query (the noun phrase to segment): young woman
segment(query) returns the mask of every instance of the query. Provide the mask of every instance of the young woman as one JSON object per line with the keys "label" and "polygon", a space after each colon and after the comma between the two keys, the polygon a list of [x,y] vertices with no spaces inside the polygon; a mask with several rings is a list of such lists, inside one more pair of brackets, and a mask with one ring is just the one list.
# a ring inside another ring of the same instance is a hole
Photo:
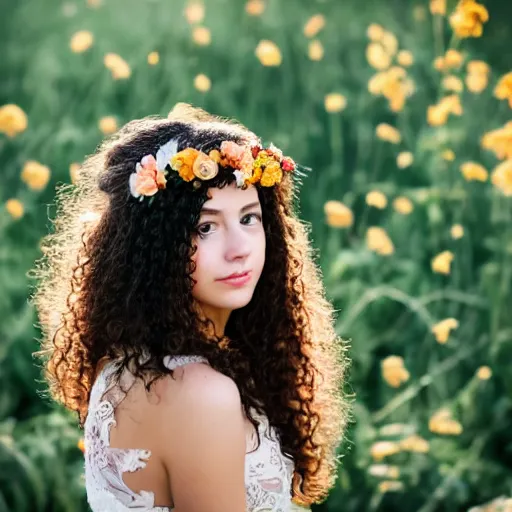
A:
{"label": "young woman", "polygon": [[325,499],[336,478],[337,449],[346,424],[347,408],[342,393],[346,351],[333,329],[332,309],[326,298],[304,226],[294,214],[295,185],[303,174],[293,160],[272,145],[264,148],[257,136],[239,123],[216,117],[190,105],[178,104],[166,119],[155,116],[129,122],[88,157],[80,171],[78,184],[58,190],[55,232],[45,238],[39,269],[41,280],[35,295],[43,336],[43,358],[52,396],[77,414],[84,431],[87,499],[93,511],[255,512],[296,510]]}

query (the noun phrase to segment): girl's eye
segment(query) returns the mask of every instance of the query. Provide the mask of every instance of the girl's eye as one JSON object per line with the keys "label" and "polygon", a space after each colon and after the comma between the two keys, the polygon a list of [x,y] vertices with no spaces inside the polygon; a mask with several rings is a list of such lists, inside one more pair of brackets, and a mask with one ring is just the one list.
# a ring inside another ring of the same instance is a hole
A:
{"label": "girl's eye", "polygon": [[260,221],[261,223],[262,219],[261,215],[254,213],[250,213],[252,214],[248,214],[242,218],[244,219],[254,217]]}
{"label": "girl's eye", "polygon": [[209,234],[209,230],[204,230],[203,228],[212,226],[212,223],[205,223],[197,227],[197,232],[200,237],[204,237],[204,236]]}

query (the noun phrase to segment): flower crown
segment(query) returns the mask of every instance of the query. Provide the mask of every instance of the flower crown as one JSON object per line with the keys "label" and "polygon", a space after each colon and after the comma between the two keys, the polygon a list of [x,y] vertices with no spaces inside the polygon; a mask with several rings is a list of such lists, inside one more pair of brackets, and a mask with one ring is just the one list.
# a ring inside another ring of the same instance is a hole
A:
{"label": "flower crown", "polygon": [[281,182],[284,172],[290,172],[295,170],[297,164],[289,157],[284,157],[281,151],[272,144],[267,148],[263,148],[257,141],[246,145],[240,145],[231,141],[223,141],[220,146],[220,150],[211,150],[208,154],[193,148],[186,148],[179,152],[177,150],[178,145],[176,140],[172,139],[158,149],[156,157],[150,154],[143,157],[136,165],[136,172],[132,173],[129,180],[130,193],[141,201],[147,196],[151,196],[150,204],[158,190],[166,188],[168,167],[177,172],[183,180],[189,182],[194,180],[194,187],[200,187],[200,180],[211,180],[219,173],[219,167],[231,167],[236,178],[237,187],[241,188],[247,184],[259,183],[263,186],[269,187]]}

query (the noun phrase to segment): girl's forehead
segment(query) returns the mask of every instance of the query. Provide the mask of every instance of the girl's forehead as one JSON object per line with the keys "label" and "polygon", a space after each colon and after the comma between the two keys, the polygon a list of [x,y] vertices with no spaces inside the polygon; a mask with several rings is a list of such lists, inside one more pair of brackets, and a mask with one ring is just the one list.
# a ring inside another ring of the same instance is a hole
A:
{"label": "girl's forehead", "polygon": [[249,203],[259,202],[259,198],[257,190],[252,184],[244,190],[237,188],[235,184],[233,183],[222,188],[213,187],[208,190],[208,198],[204,203],[203,208],[213,208],[219,210],[235,208],[241,208]]}

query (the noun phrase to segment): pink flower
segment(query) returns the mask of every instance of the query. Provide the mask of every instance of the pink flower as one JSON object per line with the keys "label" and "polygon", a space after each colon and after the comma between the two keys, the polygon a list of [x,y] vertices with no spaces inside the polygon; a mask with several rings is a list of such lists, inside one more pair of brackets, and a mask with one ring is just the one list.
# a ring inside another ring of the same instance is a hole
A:
{"label": "pink flower", "polygon": [[155,159],[152,155],[145,155],[136,166],[136,173],[131,174],[129,182],[131,194],[135,197],[146,196],[153,196],[160,189],[166,188],[166,182],[165,173],[157,169],[157,163]]}
{"label": "pink flower", "polygon": [[244,155],[246,148],[235,143],[231,141],[223,141],[221,144],[221,152],[228,161],[231,167],[239,167],[240,162]]}
{"label": "pink flower", "polygon": [[281,162],[281,166],[284,171],[288,171],[289,172],[294,170],[296,165],[294,161],[294,160],[289,157],[284,157]]}

